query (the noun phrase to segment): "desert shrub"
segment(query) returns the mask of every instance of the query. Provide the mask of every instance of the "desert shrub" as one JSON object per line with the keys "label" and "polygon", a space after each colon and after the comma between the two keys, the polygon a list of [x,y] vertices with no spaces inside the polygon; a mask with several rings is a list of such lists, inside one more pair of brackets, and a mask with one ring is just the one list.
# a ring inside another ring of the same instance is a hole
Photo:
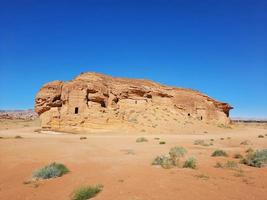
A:
{"label": "desert shrub", "polygon": [[160,138],[159,137],[155,137],[154,140],[160,140]]}
{"label": "desert shrub", "polygon": [[220,140],[224,140],[224,138],[220,138]]}
{"label": "desert shrub", "polygon": [[[181,147],[174,147],[170,149],[169,154],[169,155],[158,156],[153,160],[152,165],[160,165],[164,168],[170,168],[175,166],[178,167],[184,166],[180,164],[180,158],[184,156],[186,153],[187,152],[185,148]],[[186,165],[190,165],[190,163],[193,167],[194,161],[188,160],[188,164]]]}
{"label": "desert shrub", "polygon": [[139,142],[137,143],[142,142],[149,142],[147,141],[149,140],[144,137],[140,137],[136,139],[136,142]]}
{"label": "desert shrub", "polygon": [[190,168],[195,169],[196,167],[197,161],[194,157],[190,157],[190,158],[187,159],[189,160],[186,160],[183,166],[185,168]]}
{"label": "desert shrub", "polygon": [[248,145],[252,144],[251,141],[247,140],[245,140],[241,142],[240,145]]}
{"label": "desert shrub", "polygon": [[194,145],[208,146],[214,145],[210,142],[211,143],[209,143],[204,140],[199,139],[194,141]]}
{"label": "desert shrub", "polygon": [[102,191],[103,187],[102,185],[97,185],[95,186],[84,186],[76,190],[73,195],[72,200],[86,200],[96,196],[98,193]]}
{"label": "desert shrub", "polygon": [[22,139],[23,137],[19,135],[18,135],[13,138],[17,139]]}
{"label": "desert shrub", "polygon": [[187,150],[183,147],[181,147],[177,146],[179,147],[174,147],[170,149],[169,154],[171,158],[175,160],[175,159],[179,159],[179,158],[184,156],[187,152]]}
{"label": "desert shrub", "polygon": [[264,138],[264,135],[258,135],[258,138]]}
{"label": "desert shrub", "polygon": [[166,144],[166,142],[164,141],[160,141],[159,144]]}
{"label": "desert shrub", "polygon": [[81,139],[79,140],[83,140],[88,138],[83,136],[79,138]]}
{"label": "desert shrub", "polygon": [[58,163],[56,163],[54,162],[40,169],[36,170],[33,174],[33,178],[42,179],[46,179],[59,177],[69,172],[69,170],[65,165]]}
{"label": "desert shrub", "polygon": [[234,161],[227,161],[224,166],[224,167],[229,169],[233,169],[238,167],[238,164]]}
{"label": "desert shrub", "polygon": [[225,151],[221,150],[217,149],[219,150],[215,150],[212,154],[211,156],[216,157],[221,156],[225,156],[226,158],[227,154]]}
{"label": "desert shrub", "polygon": [[267,136],[267,134],[264,135]]}
{"label": "desert shrub", "polygon": [[242,159],[244,157],[240,154],[238,153],[234,155],[233,158],[238,159]]}
{"label": "desert shrub", "polygon": [[210,139],[211,142],[215,141],[213,140],[215,139]]}
{"label": "desert shrub", "polygon": [[164,155],[160,156],[157,156],[152,163],[152,165],[159,165],[164,168],[166,169],[168,168],[172,168],[170,167],[174,166],[173,160],[171,159],[169,155]]}
{"label": "desert shrub", "polygon": [[262,149],[264,150],[256,150],[258,151],[248,153],[245,159],[242,160],[242,164],[243,163],[250,166],[257,167],[262,167],[267,166],[267,149]]}
{"label": "desert shrub", "polygon": [[232,139],[230,138],[232,137],[227,137],[228,140]]}

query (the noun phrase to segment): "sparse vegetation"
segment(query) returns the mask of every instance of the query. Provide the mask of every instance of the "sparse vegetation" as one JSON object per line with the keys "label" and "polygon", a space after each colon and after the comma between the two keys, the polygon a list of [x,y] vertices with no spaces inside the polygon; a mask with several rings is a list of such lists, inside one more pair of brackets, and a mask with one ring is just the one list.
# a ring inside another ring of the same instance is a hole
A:
{"label": "sparse vegetation", "polygon": [[199,139],[194,141],[194,145],[208,146],[210,146],[214,144],[211,142],[207,142],[204,140]]}
{"label": "sparse vegetation", "polygon": [[160,141],[159,144],[162,144],[160,145],[165,144],[167,143],[164,141]]}
{"label": "sparse vegetation", "polygon": [[168,155],[164,155],[158,156],[153,160],[152,165],[160,165],[164,168],[170,168],[175,166],[178,167],[190,168],[195,169],[196,167],[196,159],[192,157],[191,157],[182,164],[180,159],[187,153],[187,150],[185,148],[181,147],[175,147],[171,148]]}
{"label": "sparse vegetation", "polygon": [[267,149],[262,149],[264,150],[260,150],[249,152],[248,153],[245,158],[241,161],[241,163],[254,167],[263,167],[267,166]]}
{"label": "sparse vegetation", "polygon": [[36,170],[33,174],[33,178],[40,179],[46,179],[59,177],[69,172],[69,170],[65,165],[58,163],[56,163],[54,162],[40,169]]}
{"label": "sparse vegetation", "polygon": [[141,142],[148,142],[148,139],[144,137],[140,137],[136,139],[136,142],[140,143]]}
{"label": "sparse vegetation", "polygon": [[227,137],[228,140],[232,139],[230,138],[232,137]]}
{"label": "sparse vegetation", "polygon": [[154,140],[160,140],[160,138],[159,137],[155,137]]}
{"label": "sparse vegetation", "polygon": [[220,138],[220,140],[224,140],[224,138]]}
{"label": "sparse vegetation", "polygon": [[13,138],[17,139],[22,139],[23,137],[19,135],[18,135]]}
{"label": "sparse vegetation", "polygon": [[96,196],[98,193],[102,191],[103,187],[102,185],[98,185],[94,186],[84,186],[76,190],[73,195],[72,200],[87,200],[91,198]]}
{"label": "sparse vegetation", "polygon": [[234,161],[228,161],[224,164],[220,163],[222,162],[217,162],[214,167],[217,168],[221,168],[234,169],[238,168],[238,164]]}
{"label": "sparse vegetation", "polygon": [[79,138],[81,139],[79,140],[83,140],[88,138],[83,136]]}
{"label": "sparse vegetation", "polygon": [[258,138],[264,138],[264,135],[258,135]]}
{"label": "sparse vegetation", "polygon": [[187,159],[189,160],[186,160],[183,166],[185,168],[190,168],[195,169],[196,168],[196,164],[197,162],[195,158],[194,157],[190,157],[190,158]]}
{"label": "sparse vegetation", "polygon": [[228,156],[226,152],[222,150],[218,150],[220,149],[216,150],[212,153],[212,155],[210,156],[216,157],[220,156],[224,156],[224,157]]}

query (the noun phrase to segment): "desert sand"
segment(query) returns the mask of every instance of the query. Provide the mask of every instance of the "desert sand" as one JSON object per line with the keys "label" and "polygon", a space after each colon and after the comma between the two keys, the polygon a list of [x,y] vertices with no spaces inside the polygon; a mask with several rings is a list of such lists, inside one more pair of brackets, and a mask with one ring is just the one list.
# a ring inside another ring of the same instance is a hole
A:
{"label": "desert sand", "polygon": [[[6,200],[10,199],[17,200],[65,200],[70,199],[74,190],[83,185],[103,184],[104,188],[94,199],[111,200],[175,200],[179,199],[188,200],[205,200],[214,199],[221,200],[225,199],[260,200],[266,199],[267,193],[267,168],[256,168],[240,164],[238,169],[215,168],[216,161],[224,163],[229,160],[239,161],[232,156],[236,153],[245,154],[246,149],[250,148],[257,149],[267,148],[267,136],[258,139],[258,134],[267,135],[266,125],[255,126],[231,125],[231,128],[219,127],[210,128],[206,127],[202,129],[195,127],[183,129],[177,132],[161,134],[155,134],[151,132],[138,132],[134,134],[121,132],[98,132],[87,134],[72,134],[40,131],[38,121],[27,122],[12,120],[1,120],[0,141],[0,199]],[[197,159],[197,169],[177,168],[165,169],[159,166],[154,166],[150,164],[157,155],[167,154],[172,146],[184,146],[188,151],[188,155],[194,155]],[[52,162],[59,162],[65,164],[71,172],[59,178],[29,182],[33,171]],[[194,141],[198,139],[214,139],[213,146],[204,146],[194,145]],[[222,149],[229,153],[229,157],[211,157],[211,153],[216,149]],[[150,141],[137,144],[136,139],[141,136],[145,137]],[[243,140],[250,140],[252,144],[248,145],[239,145]],[[160,145],[156,137],[167,144]],[[88,138],[80,141],[81,135]],[[14,138],[19,135],[23,138]]]}

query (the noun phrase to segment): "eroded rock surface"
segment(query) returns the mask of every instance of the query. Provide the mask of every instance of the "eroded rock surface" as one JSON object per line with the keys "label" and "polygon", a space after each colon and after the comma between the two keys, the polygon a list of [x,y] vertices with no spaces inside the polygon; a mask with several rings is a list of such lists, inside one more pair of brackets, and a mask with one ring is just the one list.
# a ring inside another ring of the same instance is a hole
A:
{"label": "eroded rock surface", "polygon": [[229,104],[219,102],[197,91],[181,88],[169,87],[147,80],[120,78],[116,78],[96,73],[83,73],[71,81],[64,82],[60,81],[55,81],[45,84],[40,90],[36,96],[35,103],[35,110],[40,116],[42,123],[42,128],[51,130],[77,132],[89,131],[95,129],[106,131],[113,130],[156,129],[166,127],[177,127],[189,122],[190,123],[229,124],[229,110],[233,108]]}

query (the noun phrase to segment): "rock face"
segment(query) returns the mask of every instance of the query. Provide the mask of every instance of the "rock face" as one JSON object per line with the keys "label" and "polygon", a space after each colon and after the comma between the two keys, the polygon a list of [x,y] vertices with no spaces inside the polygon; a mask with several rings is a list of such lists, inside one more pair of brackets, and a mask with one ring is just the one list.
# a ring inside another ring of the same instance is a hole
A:
{"label": "rock face", "polygon": [[138,130],[155,129],[167,127],[179,127],[186,123],[197,123],[222,124],[227,125],[229,122],[229,110],[233,108],[229,104],[219,102],[197,91],[181,88],[169,87],[147,80],[120,78],[116,78],[96,73],[83,73],[71,81],[64,82],[62,81],[55,81],[45,84],[36,95],[35,104],[35,110],[40,116],[42,129],[73,132],[84,132],[92,130],[100,130],[104,131],[115,130]]}

